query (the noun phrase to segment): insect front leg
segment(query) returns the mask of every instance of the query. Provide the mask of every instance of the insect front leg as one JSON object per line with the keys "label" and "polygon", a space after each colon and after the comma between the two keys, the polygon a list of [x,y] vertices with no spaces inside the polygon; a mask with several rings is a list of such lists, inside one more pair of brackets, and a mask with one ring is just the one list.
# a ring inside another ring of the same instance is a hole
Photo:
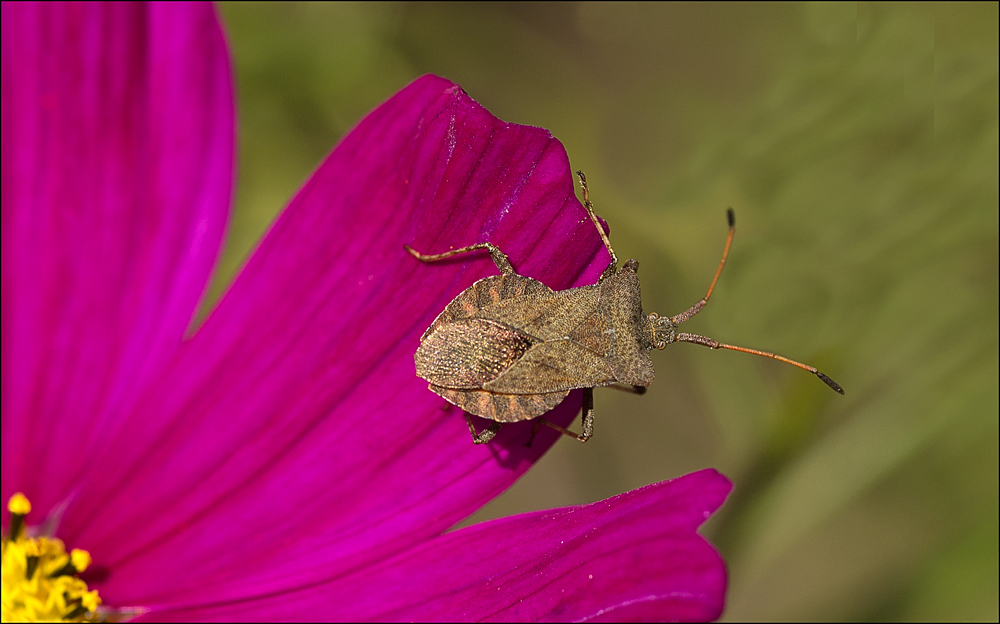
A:
{"label": "insect front leg", "polygon": [[596,214],[594,207],[589,198],[589,190],[585,174],[581,169],[576,172],[580,182],[584,202],[584,206],[588,214],[596,228],[605,246],[609,253],[611,259],[610,263],[602,273],[599,282],[609,276],[618,272],[617,261],[617,257],[612,247],[608,236],[600,222]]}
{"label": "insect front leg", "polygon": [[577,434],[546,419],[540,417],[536,419],[536,422],[526,446],[530,447],[538,431],[542,425],[547,426],[558,431],[562,434],[573,438],[583,443],[589,440],[593,436],[594,419],[593,388],[583,388],[582,413],[582,422],[583,430],[581,434]]}
{"label": "insect front leg", "polygon": [[465,413],[465,415],[469,429],[475,444],[479,445],[489,442],[496,435],[503,423],[497,422],[493,422],[485,429],[479,433],[476,432],[475,427],[468,413]]}
{"label": "insect front leg", "polygon": [[404,248],[412,255],[419,260],[423,262],[432,262],[442,260],[457,255],[483,249],[487,249],[500,272],[506,274],[516,274],[506,255],[497,247],[491,243],[486,242],[448,251],[438,254],[422,254],[416,251],[408,245],[404,243]]}

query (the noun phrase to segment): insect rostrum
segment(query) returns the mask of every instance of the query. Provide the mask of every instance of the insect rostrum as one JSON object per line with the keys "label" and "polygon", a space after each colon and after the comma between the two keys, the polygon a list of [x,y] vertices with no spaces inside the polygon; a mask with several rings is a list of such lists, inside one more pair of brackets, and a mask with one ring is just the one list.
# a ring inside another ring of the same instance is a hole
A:
{"label": "insect rostrum", "polygon": [[[490,441],[503,423],[538,418],[555,407],[574,389],[583,388],[583,432],[578,435],[540,417],[534,431],[543,423],[584,443],[593,435],[593,391],[597,387],[621,384],[641,392],[653,381],[654,371],[648,351],[675,342],[688,342],[751,353],[783,361],[812,372],[840,394],[844,390],[835,382],[812,367],[771,353],[719,343],[707,337],[677,331],[677,326],[699,312],[709,300],[728,255],[734,233],[734,214],[729,209],[729,234],[719,267],[705,297],[683,313],[667,318],[642,313],[637,260],[627,260],[621,267],[589,199],[589,192],[583,171],[578,171],[585,207],[612,258],[596,284],[558,291],[516,272],[503,252],[491,243],[481,243],[435,255],[426,255],[404,246],[414,257],[427,263],[482,249],[488,250],[501,273],[477,281],[448,304],[423,335],[415,357],[417,375],[429,382],[429,388],[463,410],[476,445]],[[478,435],[467,413],[495,421]]]}

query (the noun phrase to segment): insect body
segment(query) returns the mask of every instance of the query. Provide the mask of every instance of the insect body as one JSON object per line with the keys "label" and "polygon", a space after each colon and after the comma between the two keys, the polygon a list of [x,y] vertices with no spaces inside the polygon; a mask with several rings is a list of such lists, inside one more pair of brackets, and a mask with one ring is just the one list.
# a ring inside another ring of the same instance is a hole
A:
{"label": "insect body", "polygon": [[[669,319],[642,312],[637,261],[628,259],[621,267],[589,200],[589,192],[584,174],[579,172],[585,207],[612,258],[596,284],[555,292],[540,282],[517,273],[501,250],[490,243],[481,243],[435,255],[420,254],[407,245],[405,249],[421,261],[430,262],[481,249],[488,250],[501,274],[481,279],[455,298],[425,331],[415,357],[417,375],[428,381],[430,389],[464,410],[476,445],[490,441],[503,423],[537,418],[554,408],[574,389],[583,388],[583,431],[579,435],[539,417],[535,430],[543,423],[584,443],[593,435],[593,388],[617,384],[641,393],[653,380],[654,372],[649,350],[675,342],[691,342],[710,347],[743,351],[787,362],[816,374],[833,389],[843,394],[840,386],[814,368],[770,353],[719,343],[706,337],[676,331],[676,326],[699,312],[706,305],[725,263],[734,233],[733,211],[728,212],[730,228],[723,257],[706,296],[688,310]],[[494,421],[486,430],[477,434],[468,413]]]}

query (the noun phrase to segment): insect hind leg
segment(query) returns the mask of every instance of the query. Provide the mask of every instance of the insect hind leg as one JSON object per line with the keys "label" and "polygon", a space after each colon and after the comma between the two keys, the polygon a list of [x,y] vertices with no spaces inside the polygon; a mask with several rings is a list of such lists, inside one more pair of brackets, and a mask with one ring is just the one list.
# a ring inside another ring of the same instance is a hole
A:
{"label": "insect hind leg", "polygon": [[422,262],[433,262],[443,260],[453,256],[483,249],[488,250],[494,262],[500,271],[505,274],[516,274],[506,255],[497,247],[491,243],[486,242],[472,245],[452,250],[438,254],[423,254],[415,250],[407,244],[403,244],[406,251]]}
{"label": "insect hind leg", "polygon": [[647,387],[638,385],[631,385],[616,383],[606,386],[610,388],[639,395],[644,395],[647,391]]}
{"label": "insect hind leg", "polygon": [[544,425],[556,430],[562,434],[573,438],[582,443],[586,442],[593,436],[594,422],[594,415],[593,392],[592,388],[583,388],[582,415],[582,426],[583,430],[581,434],[577,434],[570,430],[560,426],[542,417],[537,418],[536,422],[529,439],[525,446],[530,447],[541,426]]}

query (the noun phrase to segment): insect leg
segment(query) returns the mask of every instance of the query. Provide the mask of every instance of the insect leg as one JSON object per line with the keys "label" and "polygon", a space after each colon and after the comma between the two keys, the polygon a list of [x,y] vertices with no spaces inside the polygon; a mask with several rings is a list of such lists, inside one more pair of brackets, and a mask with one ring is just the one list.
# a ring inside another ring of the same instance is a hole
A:
{"label": "insect leg", "polygon": [[576,173],[579,178],[582,190],[584,205],[601,238],[611,257],[611,262],[602,275],[602,279],[605,274],[612,275],[617,272],[617,257],[612,247],[608,236],[600,222],[595,212],[594,207],[589,198],[589,190],[584,172],[579,169]]}
{"label": "insect leg", "polygon": [[583,433],[577,434],[546,419],[541,417],[537,418],[532,433],[526,446],[530,447],[541,425],[547,426],[558,431],[562,434],[573,438],[584,444],[593,434],[594,415],[593,394],[593,388],[583,388],[582,415]]}
{"label": "insect leg", "polygon": [[468,413],[465,414],[465,415],[470,432],[471,433],[475,444],[479,445],[489,442],[497,433],[503,423],[497,422],[493,422],[485,429],[481,433],[477,433],[474,425]]}
{"label": "insect leg", "polygon": [[644,395],[647,391],[647,387],[638,385],[630,385],[616,383],[607,387],[622,391],[627,392],[633,393],[639,395]]}
{"label": "insect leg", "polygon": [[594,415],[593,388],[583,388],[582,411],[582,425],[583,431],[581,435],[576,438],[581,442],[585,442],[593,435]]}
{"label": "insect leg", "polygon": [[404,243],[404,248],[412,255],[419,260],[423,262],[432,262],[442,260],[457,255],[482,249],[488,249],[494,262],[500,271],[505,274],[516,274],[506,255],[497,247],[491,243],[486,242],[448,251],[438,254],[422,254],[416,251],[408,245]]}

